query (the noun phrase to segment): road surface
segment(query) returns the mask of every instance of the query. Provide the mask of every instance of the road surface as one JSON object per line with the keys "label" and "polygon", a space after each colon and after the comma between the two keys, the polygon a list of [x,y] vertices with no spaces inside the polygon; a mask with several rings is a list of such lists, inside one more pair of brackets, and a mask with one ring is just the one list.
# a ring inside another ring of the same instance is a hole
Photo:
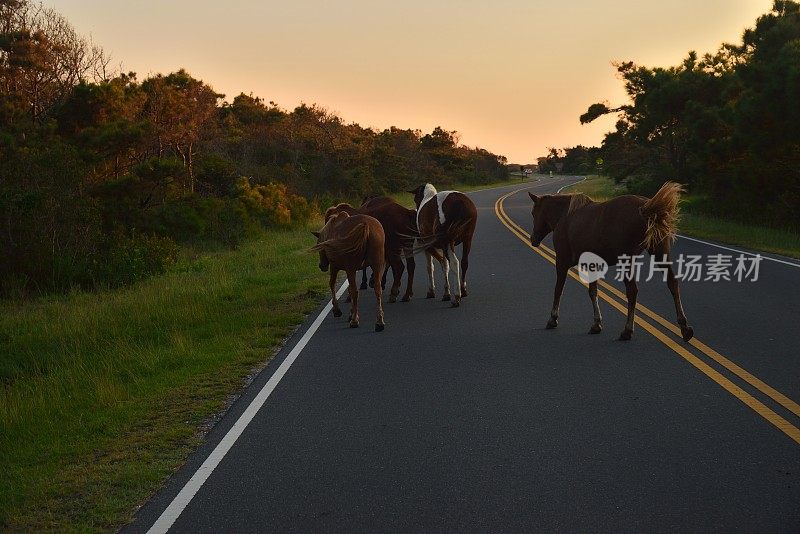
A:
{"label": "road surface", "polygon": [[[605,330],[597,336],[587,335],[593,316],[585,287],[572,278],[566,283],[559,328],[546,331],[555,274],[546,249],[533,250],[525,241],[531,226],[528,190],[541,194],[556,191],[580,178],[556,177],[519,185],[470,193],[480,212],[468,277],[470,293],[459,308],[424,298],[427,282],[420,260],[413,302],[385,304],[386,331],[373,333],[374,297],[362,292],[362,329],[349,330],[345,317],[336,319],[323,308],[314,313],[209,434],[206,442],[139,513],[127,531],[213,532],[336,531],[728,531],[793,532],[800,530],[800,317],[800,262],[762,260],[758,282],[696,282],[683,284],[684,307],[698,339],[687,345],[668,328],[676,316],[665,283],[653,281],[639,285],[640,321],[632,342],[615,341],[625,323],[616,281],[601,288]],[[738,253],[683,238],[676,243],[676,253],[711,255]],[[437,291],[441,294],[441,272],[437,266]]]}

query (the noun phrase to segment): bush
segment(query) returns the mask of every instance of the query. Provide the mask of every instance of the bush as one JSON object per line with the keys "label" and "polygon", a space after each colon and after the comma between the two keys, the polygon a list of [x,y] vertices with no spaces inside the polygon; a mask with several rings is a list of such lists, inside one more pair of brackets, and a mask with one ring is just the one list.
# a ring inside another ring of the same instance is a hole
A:
{"label": "bush", "polygon": [[144,232],[166,236],[180,243],[218,242],[229,248],[235,248],[243,237],[257,226],[251,219],[245,207],[237,198],[205,198],[193,197],[168,202],[151,212],[142,215],[138,228]]}
{"label": "bush", "polygon": [[243,177],[238,180],[236,190],[237,198],[242,202],[250,216],[265,227],[287,227],[305,224],[309,221],[314,212],[314,208],[304,197],[290,193],[286,184],[271,182],[265,185],[251,185],[249,178]]}
{"label": "bush", "polygon": [[105,249],[93,266],[94,285],[115,287],[133,283],[155,275],[161,274],[177,261],[179,249],[176,243],[172,239],[160,236],[141,234],[130,236],[119,235],[108,241]]}

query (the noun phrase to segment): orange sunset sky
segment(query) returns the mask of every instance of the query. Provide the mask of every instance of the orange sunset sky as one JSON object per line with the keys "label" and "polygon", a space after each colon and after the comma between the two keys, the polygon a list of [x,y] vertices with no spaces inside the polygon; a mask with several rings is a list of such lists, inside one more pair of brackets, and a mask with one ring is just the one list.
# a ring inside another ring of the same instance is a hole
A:
{"label": "orange sunset sky", "polygon": [[442,2],[432,1],[280,1],[231,0],[223,1],[179,0],[48,0],[44,2],[66,16],[78,31],[104,47],[124,70],[138,72],[140,80],[152,73],[170,72],[183,67],[232,99],[239,92],[251,93],[290,109],[302,102],[317,103],[342,116],[345,121],[381,129],[392,125],[429,131],[438,125],[461,133],[461,143],[480,146],[508,157],[510,162],[532,162],[550,146],[594,145],[613,127],[613,116],[582,127],[577,118],[590,104],[607,99],[614,105],[624,101],[624,92],[610,61],[629,60],[650,66],[677,65],[690,49],[702,53],[716,50],[722,42],[739,42],[742,31],[771,8],[772,0],[573,1],[511,0]]}

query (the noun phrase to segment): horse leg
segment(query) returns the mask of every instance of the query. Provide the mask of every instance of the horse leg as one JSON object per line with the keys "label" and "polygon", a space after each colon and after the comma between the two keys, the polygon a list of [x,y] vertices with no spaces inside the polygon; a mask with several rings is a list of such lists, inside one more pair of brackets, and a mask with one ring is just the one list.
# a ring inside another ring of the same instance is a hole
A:
{"label": "horse leg", "polygon": [[467,272],[469,265],[469,255],[471,248],[471,242],[472,238],[470,237],[462,243],[462,248],[461,271],[461,294],[462,298],[467,296],[466,272]]}
{"label": "horse leg", "polygon": [[350,288],[351,301],[352,303],[349,319],[350,328],[357,328],[359,324],[358,304],[359,294],[355,284],[356,280],[356,271],[347,271],[347,276]]}
{"label": "horse leg", "polygon": [[[362,290],[367,288],[367,268],[365,267],[362,271],[362,275],[360,289]],[[352,297],[350,291],[348,291],[345,302],[347,303],[351,303],[352,301]]]}
{"label": "horse leg", "polygon": [[331,268],[330,272],[329,285],[332,296],[332,301],[333,313],[334,317],[342,317],[342,312],[339,306],[338,300],[336,294],[336,289],[335,285],[338,272],[332,268]]}
{"label": "horse leg", "polygon": [[446,258],[452,263],[455,273],[455,298],[451,307],[456,307],[460,306],[461,296],[461,287],[460,278],[461,274],[460,269],[460,263],[455,252],[455,246],[451,243],[445,250]]}
{"label": "horse leg", "polygon": [[433,257],[430,252],[426,251],[425,253],[427,262],[426,263],[429,285],[428,291],[426,297],[427,299],[435,298],[435,287],[434,270]]}
{"label": "horse leg", "polygon": [[448,254],[446,246],[442,251],[442,256],[440,260],[439,260],[444,272],[444,293],[441,301],[451,301],[451,292],[449,276],[450,272],[450,263],[447,256]]}
{"label": "horse leg", "polygon": [[[393,253],[389,255],[389,266],[391,266],[393,277],[393,283],[390,290],[389,303],[395,303],[400,292],[400,290],[402,275],[405,268],[401,258],[400,253]],[[388,271],[388,266],[386,271],[383,273],[385,278]],[[385,279],[384,277],[383,285],[385,286]]]}
{"label": "horse leg", "polygon": [[599,306],[597,295],[597,281],[589,283],[589,294],[593,309],[594,325],[589,329],[589,334],[599,334],[602,330],[602,317]]}
{"label": "horse leg", "polygon": [[626,341],[631,339],[634,328],[635,311],[638,292],[638,285],[635,279],[625,279],[626,295],[628,306],[628,313],[625,327],[618,340]]}
{"label": "horse leg", "polygon": [[382,283],[382,289],[384,290],[386,289],[387,277],[388,272],[391,265],[388,262],[383,272]]}
{"label": "horse leg", "polygon": [[379,257],[374,264],[373,262],[373,271],[376,277],[374,288],[377,304],[375,331],[378,332],[383,331],[385,327],[383,307],[382,308],[383,274],[386,272],[383,267],[383,263]]}
{"label": "horse leg", "polygon": [[569,267],[561,264],[557,261],[556,269],[557,273],[557,278],[554,293],[553,305],[550,318],[546,326],[547,329],[551,329],[557,327],[558,323],[560,304],[560,302]]}
{"label": "horse leg", "polygon": [[681,333],[684,341],[690,341],[694,335],[693,329],[690,325],[689,327],[687,318],[683,309],[678,279],[675,276],[671,264],[668,268],[668,272],[667,285],[673,297],[677,316],[677,322],[681,329]]}
{"label": "horse leg", "polygon": [[413,294],[413,282],[415,270],[415,259],[412,253],[411,255],[406,256],[407,270],[407,285],[405,295],[401,298],[402,302],[409,302]]}

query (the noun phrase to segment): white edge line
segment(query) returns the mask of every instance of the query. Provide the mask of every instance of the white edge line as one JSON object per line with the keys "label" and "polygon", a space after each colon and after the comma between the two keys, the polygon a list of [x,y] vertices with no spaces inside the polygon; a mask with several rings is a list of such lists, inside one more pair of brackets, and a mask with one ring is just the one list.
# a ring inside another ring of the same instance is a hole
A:
{"label": "white edge line", "polygon": [[[166,533],[190,502],[214,470],[219,464],[252,420],[319,327],[332,308],[332,303],[330,300],[281,364],[207,458],[147,532],[151,534]],[[337,292],[338,299],[349,285],[346,279]]]}
{"label": "white edge line", "polygon": [[[697,242],[722,249],[740,253],[742,254],[749,255],[754,257],[759,256],[764,259],[783,264],[798,268],[800,268],[800,264],[776,258],[760,253],[755,253],[742,250],[695,238],[679,234],[678,237],[684,239]],[[581,182],[587,178],[585,176],[583,179],[573,184],[569,184],[564,186],[557,191],[557,194],[567,187]]]}
{"label": "white edge line", "polygon": [[556,194],[560,194],[562,190],[566,188],[566,187],[570,187],[579,183],[586,180],[587,177],[585,176],[580,180],[579,180],[576,182],[562,186],[561,188],[557,190]]}
{"label": "white edge line", "polygon": [[755,253],[729,247],[695,238],[682,235],[678,235],[679,238],[690,240],[719,248],[752,256],[759,256],[763,259],[795,267],[800,268],[800,264],[791,262],[765,255],[762,253]]}
{"label": "white edge line", "polygon": [[[529,184],[533,184],[532,187],[537,187],[540,185],[553,185],[553,181],[554,182],[558,181],[559,177],[551,182],[540,184],[536,184],[541,180],[539,179],[527,181],[522,181],[518,183],[495,186],[474,190],[463,192],[468,195],[474,193],[492,190],[503,188],[509,188],[515,186]],[[547,179],[549,177],[545,175],[540,175]]]}
{"label": "white edge line", "polygon": [[524,180],[518,183],[514,184],[510,184],[495,186],[488,187],[484,188],[465,192],[465,194],[469,194],[497,189],[515,186],[516,185],[522,185],[528,183],[534,183],[539,180],[524,181]]}

